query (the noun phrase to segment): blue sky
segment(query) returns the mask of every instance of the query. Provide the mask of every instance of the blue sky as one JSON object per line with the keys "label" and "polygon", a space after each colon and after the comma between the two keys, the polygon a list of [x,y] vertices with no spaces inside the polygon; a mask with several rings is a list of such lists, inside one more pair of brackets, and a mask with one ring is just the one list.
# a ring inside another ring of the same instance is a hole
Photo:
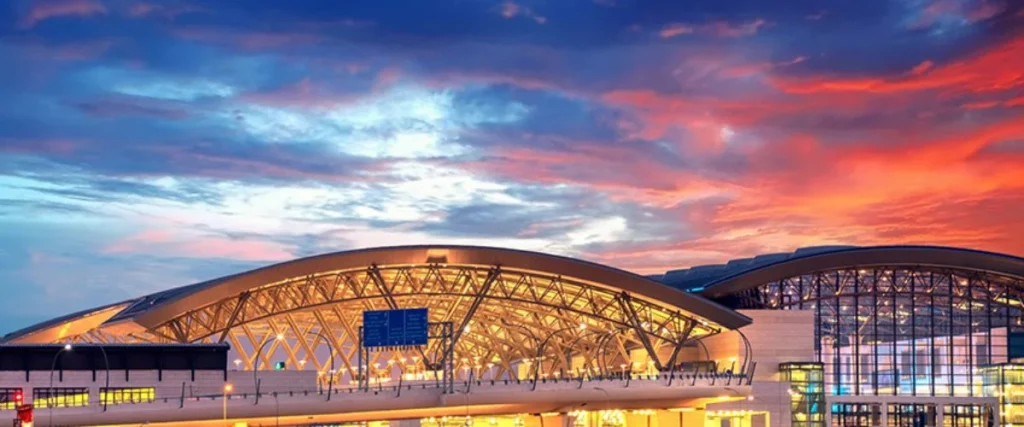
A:
{"label": "blue sky", "polygon": [[420,243],[447,243],[504,246],[571,255],[644,273],[820,244],[943,244],[1024,254],[1024,43],[1024,5],[1003,0],[792,0],[764,1],[488,0],[262,1],[14,0],[0,5],[0,90],[6,97],[0,108],[0,281],[7,293],[0,305],[1,329],[12,330],[51,316],[302,256],[363,247]]}

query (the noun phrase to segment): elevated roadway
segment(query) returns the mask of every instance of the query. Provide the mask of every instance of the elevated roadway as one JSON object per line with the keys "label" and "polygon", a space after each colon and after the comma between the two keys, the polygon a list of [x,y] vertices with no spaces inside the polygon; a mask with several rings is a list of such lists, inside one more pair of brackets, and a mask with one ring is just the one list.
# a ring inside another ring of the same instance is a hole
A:
{"label": "elevated roadway", "polygon": [[519,383],[489,382],[457,384],[455,393],[446,394],[434,384],[412,384],[374,388],[368,391],[353,389],[337,390],[329,401],[324,393],[265,393],[257,400],[253,395],[230,395],[226,401],[220,396],[155,401],[151,403],[109,406],[105,412],[98,406],[71,408],[37,409],[36,426],[65,425],[86,426],[113,425],[181,426],[268,425],[304,425],[383,420],[416,419],[431,417],[564,413],[576,410],[703,407],[706,403],[741,399],[750,394],[750,386],[735,379],[728,381],[720,378],[713,382],[709,379],[675,378],[671,380],[663,376],[657,379],[586,381],[572,380],[559,382],[549,381],[533,385],[528,382]]}

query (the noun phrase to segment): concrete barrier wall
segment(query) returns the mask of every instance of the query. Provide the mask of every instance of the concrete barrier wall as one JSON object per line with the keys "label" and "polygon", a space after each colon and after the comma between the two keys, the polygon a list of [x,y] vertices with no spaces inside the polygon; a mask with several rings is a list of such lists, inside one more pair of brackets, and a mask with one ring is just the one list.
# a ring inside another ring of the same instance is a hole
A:
{"label": "concrete barrier wall", "polygon": [[[168,398],[177,399],[182,396],[183,383],[185,396],[189,397],[222,394],[225,384],[231,383],[234,394],[253,393],[255,389],[252,371],[195,371],[194,378],[191,371],[164,371],[161,376],[156,370],[135,370],[129,371],[115,370],[110,372],[109,384],[111,388],[154,388],[156,399]],[[262,391],[290,392],[317,391],[317,373],[313,371],[260,371],[259,376]],[[52,388],[89,388],[90,401],[99,403],[99,390],[107,385],[106,370],[97,370],[94,377],[93,371],[55,371],[52,377]],[[27,379],[24,371],[0,371],[0,387],[13,388],[22,388],[25,396],[26,403],[33,403],[33,388],[49,388],[51,384],[51,376],[49,371],[30,371]]]}

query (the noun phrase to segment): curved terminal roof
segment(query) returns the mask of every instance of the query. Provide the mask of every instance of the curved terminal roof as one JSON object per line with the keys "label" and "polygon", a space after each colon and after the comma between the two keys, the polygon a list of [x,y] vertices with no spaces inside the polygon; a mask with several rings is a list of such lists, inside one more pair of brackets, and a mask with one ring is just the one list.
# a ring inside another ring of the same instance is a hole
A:
{"label": "curved terminal roof", "polygon": [[949,268],[987,272],[1024,279],[1024,258],[1004,254],[960,248],[932,246],[875,246],[867,247],[845,246],[821,246],[804,248],[791,253],[770,254],[730,261],[726,264],[698,266],[687,269],[673,270],[654,278],[672,287],[701,294],[710,298],[716,298],[771,282],[814,272],[845,268],[888,266],[919,266]]}
{"label": "curved terminal roof", "polygon": [[734,329],[748,324],[751,319],[699,296],[666,286],[657,281],[615,268],[571,258],[526,251],[485,247],[455,246],[405,246],[367,249],[333,253],[294,260],[234,275],[156,293],[132,300],[60,317],[4,336],[3,342],[52,342],[99,327],[126,330],[151,329],[190,310],[208,305],[258,287],[324,271],[382,266],[431,264],[497,266],[504,268],[535,271],[554,276],[565,276],[589,282],[616,292],[627,292],[632,296],[702,317],[721,326]]}

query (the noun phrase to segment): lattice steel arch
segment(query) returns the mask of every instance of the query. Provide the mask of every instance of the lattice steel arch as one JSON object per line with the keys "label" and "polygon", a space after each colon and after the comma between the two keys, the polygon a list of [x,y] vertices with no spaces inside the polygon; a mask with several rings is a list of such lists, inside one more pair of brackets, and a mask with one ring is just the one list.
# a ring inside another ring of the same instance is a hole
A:
{"label": "lattice steel arch", "polygon": [[[489,248],[455,247],[406,247],[347,252],[303,259],[188,287],[186,291],[158,294],[133,301],[128,308],[93,329],[75,336],[84,341],[230,342],[248,369],[254,365],[252,350],[278,334],[288,338],[268,344],[260,365],[269,366],[270,359],[282,354],[294,365],[309,363],[323,371],[330,363],[313,335],[325,335],[340,356],[343,367],[338,376],[354,371],[355,337],[361,310],[426,306],[431,309],[431,321],[452,321],[456,326],[456,369],[494,375],[513,370],[513,362],[533,357],[537,345],[516,338],[520,332],[505,329],[501,318],[542,335],[570,326],[596,330],[629,329],[629,333],[617,334],[613,345],[621,361],[629,360],[629,349],[644,348],[660,369],[665,362],[657,355],[690,339],[745,325],[750,319],[696,296],[680,292],[631,273],[572,259],[528,252]],[[553,372],[572,365],[566,354],[590,356],[597,343],[570,327],[567,333],[553,339],[543,363]],[[430,369],[421,362],[437,349],[428,348],[421,352],[398,352],[380,355],[369,363],[380,369]],[[13,337],[46,337],[45,328]],[[565,348],[574,342],[576,349]]]}

